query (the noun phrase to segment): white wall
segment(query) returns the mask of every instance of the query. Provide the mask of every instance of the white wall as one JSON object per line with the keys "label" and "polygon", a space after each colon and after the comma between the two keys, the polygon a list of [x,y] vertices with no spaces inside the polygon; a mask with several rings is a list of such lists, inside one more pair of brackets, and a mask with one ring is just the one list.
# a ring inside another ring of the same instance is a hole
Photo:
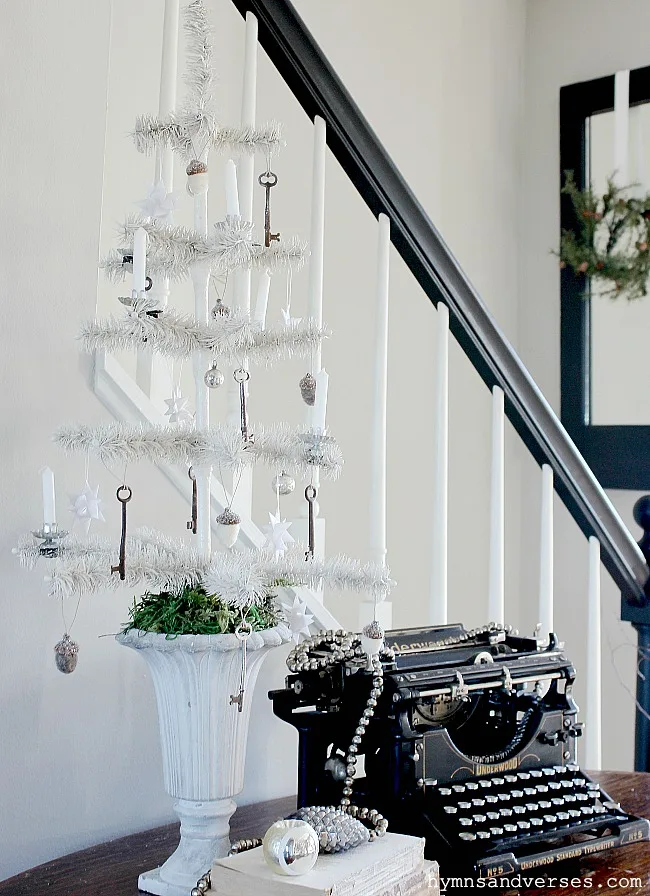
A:
{"label": "white wall", "polygon": [[[56,5],[27,0],[2,10],[0,100],[5,138],[0,146],[1,268],[5,307],[2,356],[4,437],[0,443],[3,488],[0,497],[3,643],[0,664],[0,878],[86,845],[171,819],[170,802],[163,793],[153,694],[141,661],[100,635],[117,631],[132,595],[123,593],[84,600],[73,633],[82,646],[77,672],[65,678],[54,669],[52,649],[62,632],[59,608],[45,597],[39,574],[20,572],[9,552],[17,536],[38,524],[40,512],[38,469],[47,462],[57,470],[61,519],[66,516],[64,494],[81,486],[82,462],[63,458],[48,440],[57,425],[68,420],[99,421],[107,417],[89,389],[89,364],[78,356],[74,339],[81,319],[94,314],[99,238],[110,3],[62,0]],[[408,15],[388,1],[300,0],[297,6],[510,337],[518,333],[516,181],[522,102],[525,8],[519,0],[411,2]],[[376,230],[370,216],[331,160],[328,166],[326,317],[336,336],[323,355],[331,376],[331,424],[346,454],[346,470],[339,483],[322,489],[321,506],[327,518],[329,550],[367,555],[369,340]],[[395,623],[425,623],[428,580],[432,378],[435,313],[396,257],[393,264],[390,350],[389,525],[390,559],[396,580]],[[489,402],[486,390],[456,349],[451,364],[450,590],[454,617],[472,625],[485,620],[487,565]],[[289,146],[278,161],[274,219],[285,232],[308,232],[309,128],[304,117],[262,61],[258,117],[283,119]],[[247,801],[290,792],[295,781],[294,732],[274,719],[260,688],[248,759]],[[188,510],[154,470],[133,469],[133,525],[161,519],[169,532],[181,530]],[[301,418],[295,384],[304,371],[301,364],[292,364],[252,388],[252,418],[271,419],[281,399],[287,420]],[[241,23],[226,0],[217,0],[225,121],[235,118],[239,98],[228,91],[241,52]],[[509,595],[514,603],[518,595],[519,459],[509,445]],[[116,532],[115,480],[95,464],[90,478],[101,482]],[[355,602],[334,594],[331,604],[346,625],[356,625]],[[264,476],[255,509],[260,523],[272,497]],[[304,309],[305,273],[294,283],[295,314]],[[279,684],[283,674],[279,660],[267,680]],[[139,66],[157,65],[157,56],[143,53]],[[137,81],[137,59],[127,59]],[[275,314],[282,299],[274,290]]]}
{"label": "white wall", "polygon": [[[521,185],[520,301],[518,343],[523,359],[558,413],[560,401],[560,344],[559,277],[556,259],[548,252],[559,244],[559,87],[609,74],[621,69],[647,65],[650,58],[647,36],[650,25],[650,9],[644,0],[571,0],[532,0],[528,5],[526,45],[526,90]],[[608,575],[603,576],[604,767],[630,769],[633,764],[633,700],[636,638],[632,628],[619,622],[619,597]],[[564,511],[560,511],[556,527],[556,557],[555,578],[558,631],[565,637],[569,653],[579,671],[584,669],[584,630],[587,565],[587,552],[584,540]],[[631,511],[638,494],[621,490],[610,495],[625,522],[635,530]],[[522,518],[535,503],[535,479],[526,473],[522,498]],[[522,557],[534,550],[535,524],[523,531]],[[584,671],[577,688],[578,703],[584,695]],[[583,565],[576,565],[575,558],[583,556]]]}

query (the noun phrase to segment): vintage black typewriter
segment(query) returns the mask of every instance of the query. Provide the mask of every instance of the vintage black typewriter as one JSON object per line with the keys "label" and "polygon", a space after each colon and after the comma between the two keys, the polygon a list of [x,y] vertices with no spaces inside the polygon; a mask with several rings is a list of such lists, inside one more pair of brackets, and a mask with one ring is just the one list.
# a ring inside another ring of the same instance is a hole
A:
{"label": "vintage black typewriter", "polygon": [[[377,808],[389,821],[389,830],[426,837],[426,854],[446,867],[485,877],[516,873],[649,838],[649,822],[626,813],[576,764],[576,741],[583,731],[572,695],[575,671],[554,634],[547,645],[494,625],[467,633],[461,624],[441,627],[387,632],[385,642],[395,656],[383,658],[384,688],[361,742],[351,800],[358,805]],[[275,714],[299,730],[298,806],[338,804],[346,771],[345,755],[372,685],[372,675],[355,656],[327,666],[314,657],[310,669],[287,676],[286,689],[270,692]]]}

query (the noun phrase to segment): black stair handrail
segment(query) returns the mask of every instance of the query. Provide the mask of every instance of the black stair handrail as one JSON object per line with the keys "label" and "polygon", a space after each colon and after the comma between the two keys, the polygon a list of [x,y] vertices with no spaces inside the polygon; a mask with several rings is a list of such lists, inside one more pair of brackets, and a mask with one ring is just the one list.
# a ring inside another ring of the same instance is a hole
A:
{"label": "black stair handrail", "polygon": [[554,471],[555,489],[584,534],[599,539],[603,563],[627,600],[640,607],[647,603],[644,588],[648,580],[648,570],[643,555],[586,462],[468,279],[289,0],[232,0],[242,16],[251,11],[258,19],[260,44],[310,118],[319,115],[326,121],[328,146],[374,215],[385,213],[391,220],[391,241],[434,305],[441,301],[449,307],[450,330],[487,386],[499,385],[505,393],[505,413],[538,463],[548,463]]}

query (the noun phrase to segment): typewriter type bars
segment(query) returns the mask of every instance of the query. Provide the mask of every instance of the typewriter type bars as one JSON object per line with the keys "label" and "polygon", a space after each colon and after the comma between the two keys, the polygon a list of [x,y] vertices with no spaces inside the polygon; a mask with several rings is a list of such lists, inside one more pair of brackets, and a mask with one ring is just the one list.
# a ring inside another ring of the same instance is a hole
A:
{"label": "typewriter type bars", "polygon": [[447,786],[428,788],[429,817],[458,867],[471,867],[478,877],[491,877],[547,866],[566,858],[575,858],[647,838],[648,822],[628,815],[573,763],[506,774],[487,775]]}
{"label": "typewriter type bars", "polygon": [[[385,640],[395,659],[384,663],[383,692],[358,748],[366,774],[354,774],[352,800],[358,805],[373,805],[388,819],[390,831],[426,837],[426,857],[438,860],[442,867],[488,877],[552,865],[565,858],[575,858],[650,837],[649,822],[629,815],[581,771],[576,762],[576,745],[582,731],[572,693],[576,672],[554,634],[546,644],[521,636],[502,626],[486,626],[468,633],[461,624],[438,627],[387,632]],[[340,798],[342,780],[351,773],[343,758],[370,690],[372,677],[351,660],[321,670],[311,669],[287,677],[285,690],[271,692],[275,713],[299,730],[298,805],[334,805]]]}

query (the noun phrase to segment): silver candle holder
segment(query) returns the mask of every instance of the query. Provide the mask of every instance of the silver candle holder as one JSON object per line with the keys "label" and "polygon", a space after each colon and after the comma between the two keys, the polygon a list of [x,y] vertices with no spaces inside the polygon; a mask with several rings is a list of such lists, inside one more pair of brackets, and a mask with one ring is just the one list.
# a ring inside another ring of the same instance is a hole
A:
{"label": "silver candle holder", "polygon": [[42,543],[39,547],[39,554],[44,557],[53,558],[59,557],[63,549],[62,541],[68,535],[67,531],[59,529],[57,523],[43,523],[42,529],[32,532],[35,538],[39,539]]}

